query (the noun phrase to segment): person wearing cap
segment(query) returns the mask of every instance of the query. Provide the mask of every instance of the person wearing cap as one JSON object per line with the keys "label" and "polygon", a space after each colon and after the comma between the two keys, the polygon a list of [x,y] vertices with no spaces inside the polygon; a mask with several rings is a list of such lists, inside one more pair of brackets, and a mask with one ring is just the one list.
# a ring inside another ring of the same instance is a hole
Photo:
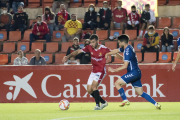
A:
{"label": "person wearing cap", "polygon": [[122,0],[118,0],[117,3],[118,7],[115,8],[112,13],[112,18],[111,27],[112,31],[115,27],[115,30],[117,28],[121,28],[123,35],[125,33],[125,29],[127,17],[127,10],[124,8],[122,8]]}
{"label": "person wearing cap", "polygon": [[101,30],[101,28],[104,28],[104,30],[108,30],[110,27],[111,17],[112,13],[110,9],[108,7],[108,2],[107,1],[103,1],[103,7],[101,8],[100,9],[98,13],[97,20],[97,30]]}
{"label": "person wearing cap", "polygon": [[14,59],[14,61],[13,65],[28,65],[28,60],[25,56],[24,58],[24,54],[22,50],[19,50],[17,56],[18,54],[18,57]]}
{"label": "person wearing cap", "polygon": [[71,20],[69,20],[65,23],[64,30],[64,36],[62,38],[62,42],[68,42],[66,41],[71,40],[75,37],[78,37],[76,38],[80,39],[80,37],[82,29],[82,23],[81,22],[77,20],[76,15],[77,14],[72,14],[71,16]]}
{"label": "person wearing cap", "polygon": [[46,65],[46,61],[45,60],[41,55],[41,50],[37,49],[35,51],[35,56],[31,58],[29,66],[30,65]]}
{"label": "person wearing cap", "polygon": [[12,4],[13,12],[14,13],[15,13],[19,10],[18,9],[19,6],[24,7],[24,0],[13,0]]}

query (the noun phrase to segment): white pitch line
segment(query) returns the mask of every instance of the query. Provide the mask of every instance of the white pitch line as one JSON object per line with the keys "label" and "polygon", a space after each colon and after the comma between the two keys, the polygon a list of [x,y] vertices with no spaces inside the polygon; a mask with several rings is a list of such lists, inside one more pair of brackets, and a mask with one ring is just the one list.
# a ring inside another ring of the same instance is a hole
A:
{"label": "white pitch line", "polygon": [[178,113],[148,113],[150,114],[146,113],[148,114],[117,114],[105,115],[100,115],[90,116],[86,116],[72,117],[66,117],[62,118],[50,119],[51,120],[61,120],[68,119],[81,118],[94,117],[101,117],[102,116],[102,117],[106,116],[110,116],[121,115],[151,115],[155,114],[153,115],[157,114],[155,115],[159,114],[157,115],[164,114],[162,115],[167,114],[180,114]]}

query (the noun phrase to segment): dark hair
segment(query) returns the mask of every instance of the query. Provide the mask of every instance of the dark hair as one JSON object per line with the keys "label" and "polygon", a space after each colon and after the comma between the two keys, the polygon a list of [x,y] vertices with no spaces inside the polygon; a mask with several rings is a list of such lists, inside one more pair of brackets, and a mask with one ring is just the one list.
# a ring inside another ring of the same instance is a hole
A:
{"label": "dark hair", "polygon": [[148,28],[148,30],[155,30],[155,27],[152,25],[151,24]]}
{"label": "dark hair", "polygon": [[133,5],[130,7],[136,9],[136,7],[137,6]]}
{"label": "dark hair", "polygon": [[121,35],[118,37],[118,39],[121,43],[122,42],[128,43],[129,39],[129,36],[125,34]]}
{"label": "dark hair", "polygon": [[41,15],[39,15],[35,18],[38,19],[40,17],[41,19]]}
{"label": "dark hair", "polygon": [[171,35],[169,32],[169,28],[167,27],[165,27],[163,31],[163,33],[162,38],[165,39],[166,39],[166,36],[164,32],[167,28],[168,31],[168,40],[170,35]]}
{"label": "dark hair", "polygon": [[145,7],[150,7],[150,4],[145,4]]}
{"label": "dark hair", "polygon": [[96,41],[99,40],[98,36],[96,34],[92,34],[90,37],[90,41],[91,40],[95,39]]}
{"label": "dark hair", "polygon": [[[46,6],[45,11],[49,11],[49,15],[51,19],[54,17],[54,13],[52,12],[48,6]],[[48,17],[46,16],[48,16],[45,12],[45,19],[47,20]]]}

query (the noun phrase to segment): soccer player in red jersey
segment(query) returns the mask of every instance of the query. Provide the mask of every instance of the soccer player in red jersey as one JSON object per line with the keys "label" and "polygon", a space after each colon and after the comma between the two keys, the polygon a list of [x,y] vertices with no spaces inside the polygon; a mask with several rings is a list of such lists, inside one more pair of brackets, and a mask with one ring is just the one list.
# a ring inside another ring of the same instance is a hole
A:
{"label": "soccer player in red jersey", "polygon": [[[89,77],[87,84],[87,92],[91,95],[92,95],[96,102],[96,108],[95,106],[94,110],[100,110],[107,106],[108,104],[107,102],[103,100],[99,94],[98,87],[99,85],[102,81],[106,74],[106,70],[105,66],[106,62],[105,54],[111,51],[110,49],[100,44],[99,43],[99,39],[97,35],[93,34],[90,38],[90,45],[85,46],[83,49],[80,49],[75,51],[69,55],[64,57],[62,61],[65,62],[71,57],[75,56],[83,52],[89,52],[91,54],[92,70],[92,71]],[[120,54],[116,54],[116,57],[120,58],[118,59],[122,59],[124,58],[119,55]],[[101,106],[100,107],[99,102],[101,102]]]}
{"label": "soccer player in red jersey", "polygon": [[120,0],[117,1],[118,7],[115,8],[112,13],[113,13],[111,25],[111,29],[114,29],[114,25],[115,27],[116,28],[121,28],[121,29],[124,35],[124,33],[125,23],[127,19],[127,10],[123,8],[122,7],[122,1]]}

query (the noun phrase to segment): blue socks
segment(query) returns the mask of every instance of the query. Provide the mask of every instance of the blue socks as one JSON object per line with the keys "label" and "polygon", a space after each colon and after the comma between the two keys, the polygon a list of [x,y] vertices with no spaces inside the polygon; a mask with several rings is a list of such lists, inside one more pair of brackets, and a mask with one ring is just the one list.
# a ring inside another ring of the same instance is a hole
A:
{"label": "blue socks", "polygon": [[144,94],[140,95],[148,101],[155,105],[156,103],[156,102],[151,96],[144,92],[142,93]]}
{"label": "blue socks", "polygon": [[123,100],[127,100],[125,93],[123,88],[120,88],[118,91]]}

